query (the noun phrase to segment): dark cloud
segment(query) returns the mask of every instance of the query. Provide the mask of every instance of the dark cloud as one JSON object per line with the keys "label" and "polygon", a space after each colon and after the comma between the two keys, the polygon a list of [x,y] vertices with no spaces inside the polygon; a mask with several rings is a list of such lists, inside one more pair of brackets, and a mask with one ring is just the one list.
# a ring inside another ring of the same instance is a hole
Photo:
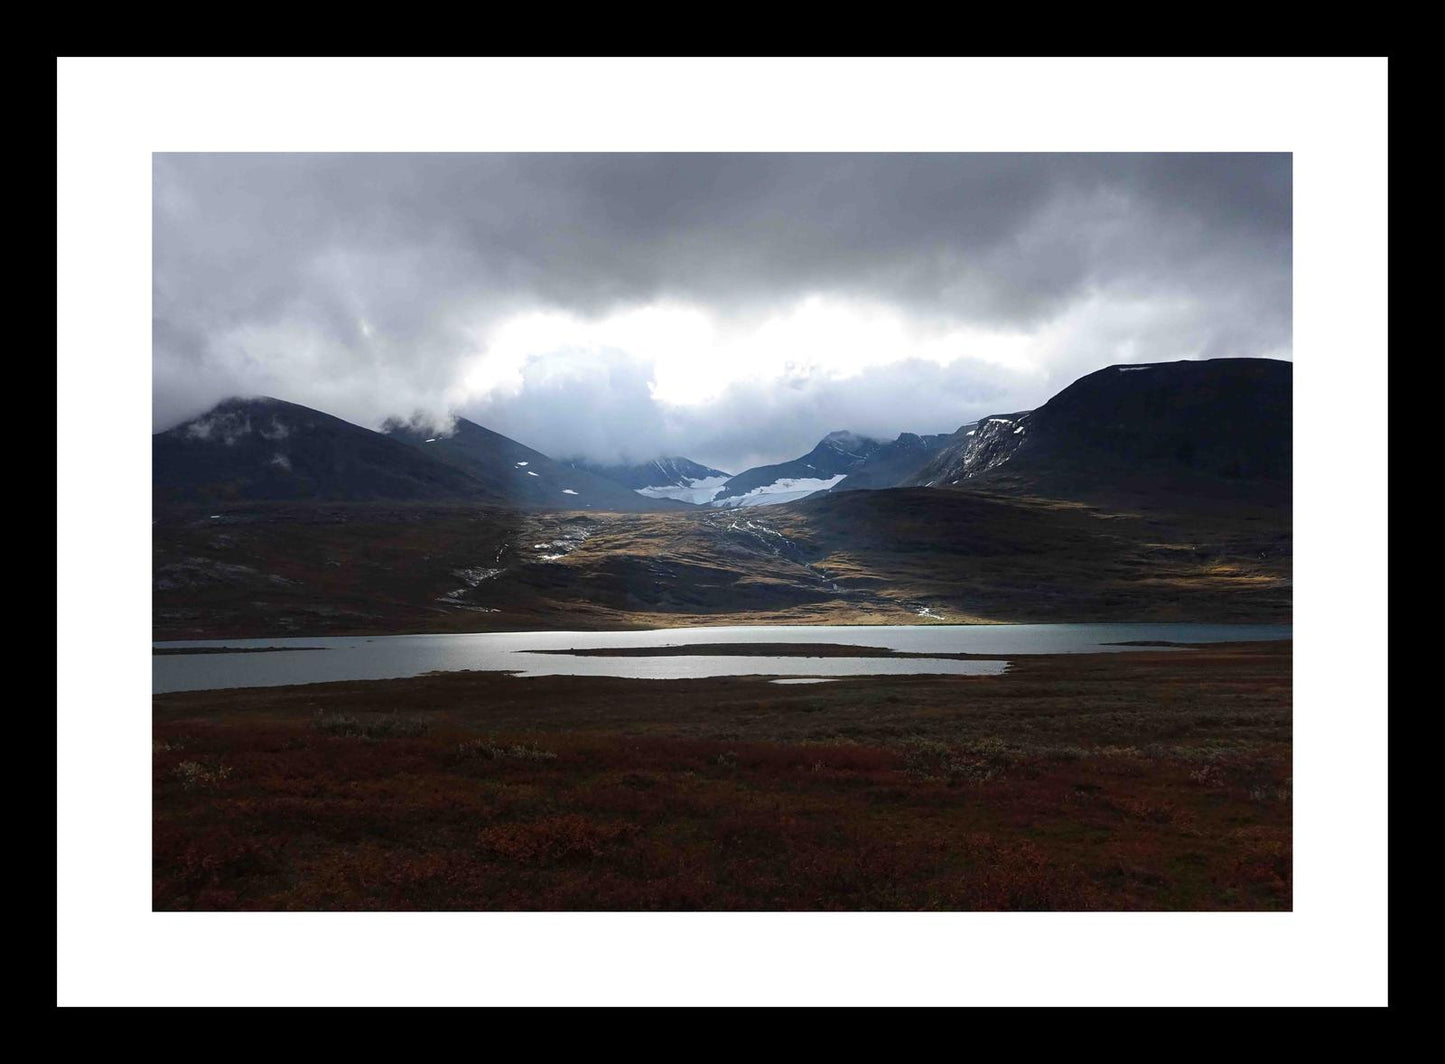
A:
{"label": "dark cloud", "polygon": [[[732,455],[735,417],[748,422],[752,452],[786,457],[798,425],[933,429],[908,417],[931,417],[938,402],[964,403],[943,425],[968,419],[971,399],[1033,405],[1077,375],[1113,360],[1289,353],[1291,330],[1291,163],[1289,155],[681,155],[157,155],[154,162],[155,420],[159,428],[234,392],[269,392],[373,425],[390,413],[462,407],[489,414],[495,427],[526,425],[526,442],[548,451],[565,434],[602,457],[656,439],[701,459],[707,446]],[[654,403],[634,352],[536,352],[552,368],[511,397],[469,395],[463,382],[497,324],[521,312],[547,308],[589,318],[659,302],[696,305],[740,329],[814,294],[888,307],[921,332],[962,326],[1039,337],[1041,364],[1012,373],[964,358],[946,371],[890,351],[891,365],[840,378],[826,373],[783,390],[744,380],[708,406],[681,410]]]}

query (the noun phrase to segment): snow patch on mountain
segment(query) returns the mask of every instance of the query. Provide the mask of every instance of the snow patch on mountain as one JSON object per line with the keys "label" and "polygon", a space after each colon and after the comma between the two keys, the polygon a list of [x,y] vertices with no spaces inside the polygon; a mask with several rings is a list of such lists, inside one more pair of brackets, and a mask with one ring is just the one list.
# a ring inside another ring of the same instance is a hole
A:
{"label": "snow patch on mountain", "polygon": [[791,461],[750,468],[730,479],[707,504],[712,507],[723,508],[779,504],[794,501],[820,491],[826,491],[843,480],[848,474],[862,465],[886,445],[880,441],[848,431],[836,431],[828,434],[808,453]]}
{"label": "snow patch on mountain", "polygon": [[681,484],[661,484],[635,489],[638,494],[651,498],[676,500],[696,504],[707,504],[716,494],[718,490],[730,477],[724,473],[719,475],[697,478],[685,478]]}
{"label": "snow patch on mountain", "polygon": [[934,486],[955,485],[996,468],[1010,460],[1026,440],[1033,412],[1022,412],[1007,416],[994,416],[982,419],[971,428],[964,425],[954,437],[958,442],[946,447],[912,479],[911,483]]}
{"label": "snow patch on mountain", "polygon": [[633,464],[606,465],[589,462],[583,459],[574,459],[567,462],[571,467],[590,472],[622,485],[637,494],[650,499],[696,504],[707,503],[732,474],[703,465],[683,456],[668,456]]}
{"label": "snow patch on mountain", "polygon": [[799,500],[820,491],[825,491],[843,480],[847,474],[840,474],[830,478],[782,478],[770,484],[755,488],[741,495],[713,501],[708,505],[720,508],[734,508],[773,505]]}

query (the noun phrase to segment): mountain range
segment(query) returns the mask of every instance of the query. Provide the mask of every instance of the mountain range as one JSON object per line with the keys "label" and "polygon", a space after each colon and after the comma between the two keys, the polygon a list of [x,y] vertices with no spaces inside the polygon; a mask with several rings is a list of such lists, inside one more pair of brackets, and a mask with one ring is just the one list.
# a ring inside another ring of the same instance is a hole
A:
{"label": "mountain range", "polygon": [[204,414],[152,437],[152,489],[157,502],[205,502],[277,500],[355,501],[377,499],[430,500],[485,497],[474,480],[458,470],[422,455],[398,441],[312,409],[269,397],[225,400]]}
{"label": "mountain range", "polygon": [[392,420],[377,433],[319,411],[269,397],[226,399],[208,412],[152,437],[152,480],[155,499],[161,503],[205,503],[276,501],[457,501],[557,510],[651,511],[686,506],[673,500],[649,498],[594,472],[553,461],[549,456],[460,417],[444,431],[429,432]]}
{"label": "mountain range", "polygon": [[624,627],[733,623],[909,623],[914,621],[1287,620],[1291,612],[1291,365],[1262,359],[1114,366],[1082,378],[1036,409],[983,417],[946,436],[905,434],[887,442],[848,432],[832,432],[802,457],[732,475],[679,457],[624,467],[562,462],[465,419],[436,434],[393,422],[378,433],[279,399],[236,399],[153,437],[153,611],[155,638]]}
{"label": "mountain range", "polygon": [[677,508],[677,502],[647,498],[614,480],[578,466],[561,463],[536,450],[468,420],[459,417],[446,432],[421,430],[393,420],[382,427],[384,433],[421,453],[468,476],[489,500],[530,508],[580,510],[642,511]]}
{"label": "mountain range", "polygon": [[849,431],[830,432],[807,453],[790,461],[755,467],[733,475],[677,455],[634,464],[601,465],[578,459],[564,462],[461,417],[443,431],[392,421],[377,433],[311,409],[268,397],[226,400],[201,416],[153,437],[153,481],[158,502],[329,500],[472,501],[533,509],[635,512],[701,507],[726,509],[787,504],[818,494],[912,486],[952,489],[969,485],[1071,497],[1120,490],[1208,490],[1246,482],[1279,488],[1288,482],[1291,465],[1292,364],[1263,358],[1111,366],[1074,382],[1036,410],[996,414],[964,425],[952,434],[903,434],[887,442]]}
{"label": "mountain range", "polygon": [[865,464],[884,444],[877,440],[846,431],[835,431],[827,435],[807,454],[788,462],[751,468],[726,481],[709,502],[710,506],[727,508],[763,505],[774,505],[798,500],[819,491],[828,490],[843,480],[852,471]]}
{"label": "mountain range", "polygon": [[902,433],[894,440],[877,448],[861,463],[850,470],[842,480],[826,490],[833,492],[894,487],[902,484],[954,437],[949,434],[919,435],[912,433]]}

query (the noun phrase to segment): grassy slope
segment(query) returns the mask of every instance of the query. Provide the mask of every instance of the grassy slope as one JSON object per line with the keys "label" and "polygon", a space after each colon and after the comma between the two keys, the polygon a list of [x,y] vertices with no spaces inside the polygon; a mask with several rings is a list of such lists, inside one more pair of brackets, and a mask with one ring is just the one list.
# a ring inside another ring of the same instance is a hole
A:
{"label": "grassy slope", "polygon": [[[1093,505],[986,493],[913,489],[831,495],[793,505],[741,511],[664,514],[539,514],[461,506],[315,505],[160,511],[153,529],[155,638],[224,637],[565,628],[583,629],[741,623],[906,623],[918,620],[921,608],[952,622],[1094,620],[1287,621],[1290,614],[1290,517],[1287,507],[1202,499],[1185,511],[1129,502]],[[581,543],[561,558],[545,560],[550,544],[570,536]],[[501,569],[472,588],[458,572]]]}

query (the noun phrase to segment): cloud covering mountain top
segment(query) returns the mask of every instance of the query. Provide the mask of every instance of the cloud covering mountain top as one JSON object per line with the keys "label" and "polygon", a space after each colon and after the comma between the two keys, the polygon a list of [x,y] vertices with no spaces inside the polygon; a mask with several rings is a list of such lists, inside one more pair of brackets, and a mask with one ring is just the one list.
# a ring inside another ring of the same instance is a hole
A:
{"label": "cloud covering mountain top", "polygon": [[161,155],[154,159],[154,427],[165,429],[227,395],[274,394],[375,428],[387,417],[463,415],[556,456],[617,463],[679,453],[724,469],[793,457],[838,427],[891,440],[901,431],[940,432],[999,409],[1027,409],[1102,364],[1223,356],[1291,357],[1291,161],[1289,155]]}

